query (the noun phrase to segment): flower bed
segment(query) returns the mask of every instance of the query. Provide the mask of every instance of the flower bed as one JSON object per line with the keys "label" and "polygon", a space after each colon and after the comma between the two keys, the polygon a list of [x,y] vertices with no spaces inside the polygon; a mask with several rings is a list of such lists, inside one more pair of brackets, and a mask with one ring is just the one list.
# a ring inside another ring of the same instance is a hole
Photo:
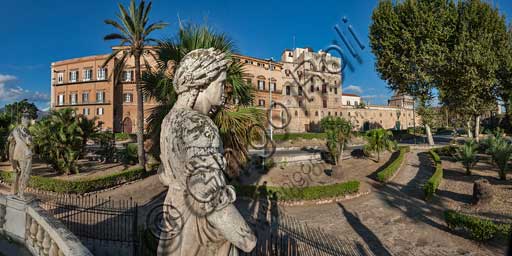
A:
{"label": "flower bed", "polygon": [[405,157],[405,154],[410,151],[410,147],[408,146],[403,146],[399,148],[399,156],[391,163],[385,168],[381,171],[377,173],[377,179],[382,182],[386,182],[391,179],[400,167]]}

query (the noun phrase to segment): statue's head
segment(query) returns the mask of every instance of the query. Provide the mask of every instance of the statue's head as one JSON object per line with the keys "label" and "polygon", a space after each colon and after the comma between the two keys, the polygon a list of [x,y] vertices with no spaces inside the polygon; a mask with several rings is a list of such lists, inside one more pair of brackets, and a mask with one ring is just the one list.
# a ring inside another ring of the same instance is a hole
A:
{"label": "statue's head", "polygon": [[22,115],[21,120],[21,125],[24,127],[28,127],[30,123],[30,117],[29,113],[24,112]]}
{"label": "statue's head", "polygon": [[226,54],[220,51],[210,48],[208,49],[199,49],[189,52],[181,61],[175,73],[173,82],[175,90],[179,98],[187,97],[188,102],[188,106],[206,114],[216,107],[221,106],[224,102],[224,87],[227,75],[227,70],[231,62],[230,60],[226,58]]}

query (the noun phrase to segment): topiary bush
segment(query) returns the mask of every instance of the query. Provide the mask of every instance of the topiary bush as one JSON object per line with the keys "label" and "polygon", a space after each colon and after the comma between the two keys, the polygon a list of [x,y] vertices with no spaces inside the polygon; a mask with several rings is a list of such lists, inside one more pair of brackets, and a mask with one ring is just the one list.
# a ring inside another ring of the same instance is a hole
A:
{"label": "topiary bush", "polygon": [[410,147],[408,146],[401,146],[399,149],[399,156],[391,163],[385,168],[381,171],[377,173],[377,179],[382,182],[385,182],[389,180],[395,173],[399,168],[405,157],[405,154],[410,151]]}
{"label": "topiary bush", "polygon": [[278,187],[266,186],[244,185],[234,185],[238,196],[254,197],[255,193],[271,195],[275,195],[277,200],[286,201],[311,200],[333,198],[343,196],[349,194],[356,193],[359,191],[360,181],[349,181],[343,183],[321,186],[299,187]]}
{"label": "topiary bush", "polygon": [[441,160],[439,156],[432,150],[429,151],[435,164],[435,168],[436,168],[434,173],[424,185],[423,188],[425,196],[425,199],[429,200],[435,193],[441,182],[443,178],[443,170]]}
{"label": "topiary bush", "polygon": [[444,217],[447,224],[449,228],[453,230],[458,229],[462,229],[465,233],[466,231],[473,240],[483,241],[491,239],[498,235],[507,236],[511,231],[511,224],[496,224],[490,220],[482,219],[472,216],[462,214],[452,210],[448,210],[444,212]]}
{"label": "topiary bush", "polygon": [[118,141],[122,141],[130,139],[130,134],[122,132],[123,133],[115,133],[115,140]]}
{"label": "topiary bush", "polygon": [[298,139],[303,139],[307,140],[316,139],[325,139],[326,137],[326,133],[286,133],[284,134],[274,134],[273,136],[273,140],[278,141],[282,141]]}

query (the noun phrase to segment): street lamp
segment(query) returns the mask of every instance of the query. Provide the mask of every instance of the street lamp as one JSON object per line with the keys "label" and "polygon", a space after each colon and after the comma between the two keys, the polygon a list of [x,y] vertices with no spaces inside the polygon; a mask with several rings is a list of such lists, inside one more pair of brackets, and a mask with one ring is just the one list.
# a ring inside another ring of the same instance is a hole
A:
{"label": "street lamp", "polygon": [[272,72],[274,69],[273,59],[272,57],[268,59],[267,59],[269,66],[268,71],[269,69],[269,117],[270,119],[268,123],[269,123],[270,138],[272,141],[273,137],[273,128],[271,124],[272,120],[272,109],[273,105],[272,96],[272,89],[273,91],[272,84]]}

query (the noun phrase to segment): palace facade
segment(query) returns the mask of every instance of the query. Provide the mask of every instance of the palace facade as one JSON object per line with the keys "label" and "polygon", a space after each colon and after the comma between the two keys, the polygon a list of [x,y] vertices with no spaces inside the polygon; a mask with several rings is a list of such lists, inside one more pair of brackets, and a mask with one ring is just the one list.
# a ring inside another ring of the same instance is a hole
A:
{"label": "palace facade", "polygon": [[[405,129],[413,126],[413,111],[409,104],[403,104],[396,94],[387,106],[364,105],[360,96],[354,94],[342,93],[341,59],[321,51],[315,52],[310,48],[297,48],[293,50],[284,50],[279,61],[257,58],[241,55],[233,55],[234,61],[244,62],[244,80],[254,88],[253,106],[267,110],[272,106],[272,123],[278,128],[286,125],[285,129],[275,129],[275,132],[306,132],[319,131],[319,121],[326,116],[339,116],[351,121],[355,129],[364,130],[376,127]],[[136,128],[136,107],[137,101],[135,88],[134,65],[133,59],[129,59],[121,71],[116,70],[119,59],[115,57],[104,65],[109,54],[104,54],[59,61],[51,63],[51,109],[73,108],[79,113],[102,122],[102,128],[116,132],[134,133]],[[152,108],[159,105],[154,100],[144,98],[145,117],[149,116]],[[152,59],[151,54],[147,54],[147,60],[150,66],[155,66],[156,61]]]}

